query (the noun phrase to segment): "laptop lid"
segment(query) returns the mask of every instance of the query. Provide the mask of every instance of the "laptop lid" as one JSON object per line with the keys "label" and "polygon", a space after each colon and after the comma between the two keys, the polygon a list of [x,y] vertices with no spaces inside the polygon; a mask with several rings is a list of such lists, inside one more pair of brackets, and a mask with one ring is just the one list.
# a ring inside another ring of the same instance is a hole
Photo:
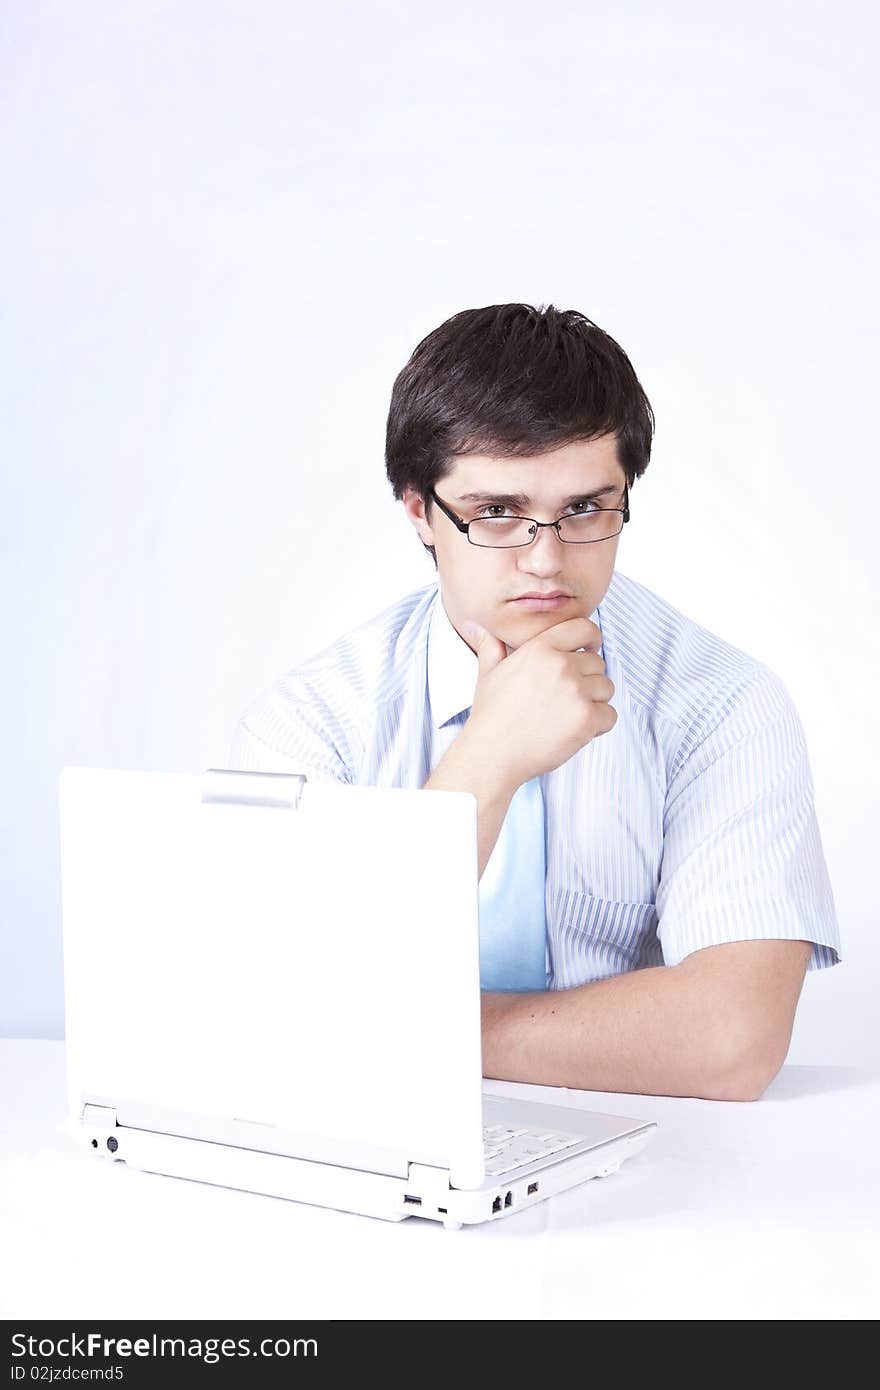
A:
{"label": "laptop lid", "polygon": [[69,1104],[76,1114],[85,1103],[115,1106],[120,1122],[403,1176],[412,1161],[448,1169],[453,1186],[476,1187],[483,1177],[476,800],[470,793],[317,784],[294,775],[213,770],[201,775],[66,767],[60,777],[62,904]]}

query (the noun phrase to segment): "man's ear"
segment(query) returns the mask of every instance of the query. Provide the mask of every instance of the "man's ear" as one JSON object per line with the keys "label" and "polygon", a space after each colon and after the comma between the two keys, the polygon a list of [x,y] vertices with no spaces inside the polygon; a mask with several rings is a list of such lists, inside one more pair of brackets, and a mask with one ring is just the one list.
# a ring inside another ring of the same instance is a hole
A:
{"label": "man's ear", "polygon": [[427,516],[427,504],[415,489],[406,488],[401,500],[409,520],[416,530],[424,545],[434,545],[432,526]]}

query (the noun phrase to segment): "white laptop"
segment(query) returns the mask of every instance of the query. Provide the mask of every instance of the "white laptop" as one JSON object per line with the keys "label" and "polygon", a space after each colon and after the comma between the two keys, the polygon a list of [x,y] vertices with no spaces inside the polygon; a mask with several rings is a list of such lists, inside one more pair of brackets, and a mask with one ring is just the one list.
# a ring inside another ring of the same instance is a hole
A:
{"label": "white laptop", "polygon": [[306,775],[210,770],[200,775],[66,767],[59,780],[69,1123],[80,1142],[99,1158],[147,1170],[397,1221],[415,1214],[450,1227],[503,1218],[590,1178],[610,1174],[644,1147],[657,1125],[633,1118],[484,1095],[481,1058],[476,798],[469,793],[349,786],[309,781]]}

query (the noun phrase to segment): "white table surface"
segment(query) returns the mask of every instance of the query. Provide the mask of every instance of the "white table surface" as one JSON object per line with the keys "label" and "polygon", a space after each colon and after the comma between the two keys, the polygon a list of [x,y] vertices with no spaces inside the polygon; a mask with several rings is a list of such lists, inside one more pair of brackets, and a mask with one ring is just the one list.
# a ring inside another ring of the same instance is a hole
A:
{"label": "white table surface", "polygon": [[878,1162],[880,1075],[871,1069],[786,1066],[759,1102],[743,1103],[570,1091],[487,1081],[490,1092],[557,1101],[659,1122],[648,1148],[607,1179],[590,1181],[504,1220],[452,1231],[420,1218],[394,1223],[142,1172],[92,1159],[65,1131],[63,1042],[0,1039],[0,1315],[6,1318],[121,1319],[131,1318],[598,1319],[874,1319],[880,1312]]}

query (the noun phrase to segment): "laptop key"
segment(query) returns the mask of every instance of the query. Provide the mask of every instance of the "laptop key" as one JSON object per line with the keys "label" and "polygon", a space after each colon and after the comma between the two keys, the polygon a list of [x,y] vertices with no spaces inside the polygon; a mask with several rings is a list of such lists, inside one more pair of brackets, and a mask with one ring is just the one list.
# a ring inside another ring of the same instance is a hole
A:
{"label": "laptop key", "polygon": [[484,1126],[484,1158],[485,1170],[488,1175],[495,1176],[550,1156],[581,1142],[583,1136],[567,1134],[556,1131],[536,1131],[523,1127],[515,1129],[498,1124]]}

